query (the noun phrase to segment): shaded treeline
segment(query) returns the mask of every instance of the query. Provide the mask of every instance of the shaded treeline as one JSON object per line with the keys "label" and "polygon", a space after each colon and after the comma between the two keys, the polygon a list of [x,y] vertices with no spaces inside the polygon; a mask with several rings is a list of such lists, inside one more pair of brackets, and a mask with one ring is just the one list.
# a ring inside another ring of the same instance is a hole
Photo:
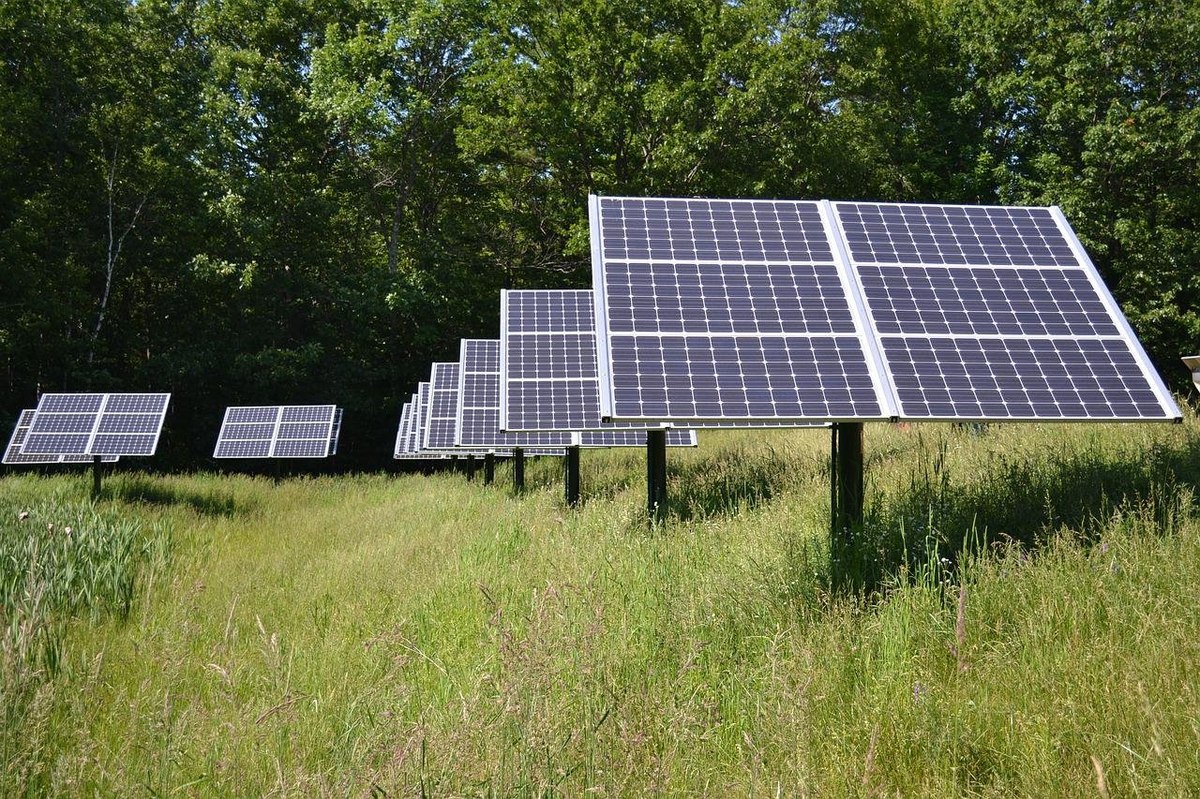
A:
{"label": "shaded treeline", "polygon": [[0,9],[0,400],[4,428],[44,390],[168,390],[175,393],[162,462],[193,465],[208,454],[224,404],[336,401],[347,409],[341,464],[378,466],[388,458],[400,407],[434,361],[456,358],[459,337],[497,335],[499,288],[589,285],[586,194],[605,193],[1061,204],[1169,381],[1187,380],[1174,358],[1200,344],[1200,6],[1190,2],[929,0],[833,0],[794,4],[770,0],[587,0],[570,4],[524,0],[139,0],[6,0]]}

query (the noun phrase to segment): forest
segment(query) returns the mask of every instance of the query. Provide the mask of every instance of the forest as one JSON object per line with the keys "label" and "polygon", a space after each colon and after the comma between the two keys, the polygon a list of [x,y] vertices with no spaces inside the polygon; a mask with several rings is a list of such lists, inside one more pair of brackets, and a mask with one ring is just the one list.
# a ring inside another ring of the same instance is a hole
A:
{"label": "forest", "polygon": [[1190,0],[653,0],[4,0],[0,19],[0,433],[44,391],[171,391],[174,397],[158,462],[174,467],[205,463],[225,405],[336,402],[347,413],[339,465],[378,468],[388,463],[401,407],[434,361],[456,359],[460,337],[497,337],[500,288],[589,287],[587,194],[856,199],[1061,206],[1169,385],[1188,385],[1179,357],[1200,347],[1200,5]]}

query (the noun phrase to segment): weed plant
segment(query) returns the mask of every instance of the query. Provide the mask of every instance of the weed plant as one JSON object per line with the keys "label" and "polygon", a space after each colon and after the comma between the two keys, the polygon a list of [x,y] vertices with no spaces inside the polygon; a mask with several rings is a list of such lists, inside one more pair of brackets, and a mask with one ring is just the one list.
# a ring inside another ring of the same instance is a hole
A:
{"label": "weed plant", "polygon": [[66,500],[60,490],[35,503],[22,498],[18,487],[6,501],[0,501],[0,706],[3,716],[0,744],[5,769],[0,787],[11,793],[30,788],[31,753],[27,747],[32,715],[38,716],[40,692],[57,677],[64,656],[69,626],[73,619],[96,623],[109,616],[123,620],[129,616],[139,578],[150,583],[164,571],[169,559],[169,537],[161,528],[146,533],[139,521],[96,509],[91,503]]}

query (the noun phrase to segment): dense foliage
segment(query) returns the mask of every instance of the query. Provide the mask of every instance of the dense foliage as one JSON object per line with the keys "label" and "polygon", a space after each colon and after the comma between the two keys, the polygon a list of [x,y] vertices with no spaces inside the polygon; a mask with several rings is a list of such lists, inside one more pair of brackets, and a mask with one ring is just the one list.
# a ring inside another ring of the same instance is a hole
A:
{"label": "dense foliage", "polygon": [[569,4],[510,0],[10,0],[0,6],[0,407],[6,421],[34,403],[38,390],[170,390],[175,394],[164,454],[173,463],[191,462],[208,450],[225,403],[336,401],[348,409],[343,462],[379,464],[385,458],[400,406],[434,360],[452,358],[460,336],[496,336],[499,288],[588,285],[587,192],[1061,204],[1169,381],[1186,379],[1175,359],[1200,337],[1200,6],[1187,0],[1064,2],[1060,0],[816,0],[799,4],[768,0],[586,0]]}

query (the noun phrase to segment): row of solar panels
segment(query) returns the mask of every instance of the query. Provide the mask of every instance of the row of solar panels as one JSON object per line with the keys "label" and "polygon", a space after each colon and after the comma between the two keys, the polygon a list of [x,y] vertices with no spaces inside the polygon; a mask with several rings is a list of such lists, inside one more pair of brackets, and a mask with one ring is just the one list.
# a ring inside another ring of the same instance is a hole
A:
{"label": "row of solar panels", "polygon": [[[521,448],[556,450],[601,432],[643,438],[636,431],[659,427],[790,426],[887,419],[977,421],[1120,421],[1181,420],[1181,413],[1059,208],[834,202],[598,197],[588,198],[594,285],[591,291],[508,291],[501,296],[501,340],[464,340],[459,362],[438,364],[402,414],[396,457]],[[167,395],[81,395],[80,405],[34,412],[17,448],[19,456],[83,458],[153,453]],[[306,452],[306,446],[280,445],[277,433],[307,423],[275,420],[235,422],[228,449],[252,457]]]}
{"label": "row of solar panels", "polygon": [[[41,396],[37,408],[22,411],[3,456],[4,464],[87,463],[99,458],[104,462],[115,462],[122,456],[149,456],[156,450],[170,397],[166,394],[72,394],[52,393]],[[214,453],[216,458],[318,458],[336,454],[342,419],[342,410],[332,405],[227,407]]]}
{"label": "row of solar panels", "polygon": [[501,294],[501,341],[463,340],[459,363],[439,364],[406,408],[397,440],[396,457],[480,447],[559,445],[564,432],[618,428],[804,426],[839,421],[894,420],[1013,421],[1119,421],[1180,420],[1181,413],[1059,208],[837,202],[597,197],[588,198],[594,285],[592,291],[508,291]]}
{"label": "row of solar panels", "polygon": [[[560,455],[570,446],[593,448],[640,446],[646,442],[645,426],[636,428],[596,425],[596,429],[543,429],[526,433],[501,430],[501,374],[499,369],[501,344],[499,340],[470,339],[461,341],[460,361],[434,363],[430,381],[419,384],[418,391],[403,408],[394,453],[396,458],[407,459],[492,453],[510,456],[517,447],[529,454]],[[673,430],[668,433],[668,446],[696,446],[694,431]],[[544,356],[553,357],[553,351],[545,350]],[[592,372],[596,368],[592,357]]]}

